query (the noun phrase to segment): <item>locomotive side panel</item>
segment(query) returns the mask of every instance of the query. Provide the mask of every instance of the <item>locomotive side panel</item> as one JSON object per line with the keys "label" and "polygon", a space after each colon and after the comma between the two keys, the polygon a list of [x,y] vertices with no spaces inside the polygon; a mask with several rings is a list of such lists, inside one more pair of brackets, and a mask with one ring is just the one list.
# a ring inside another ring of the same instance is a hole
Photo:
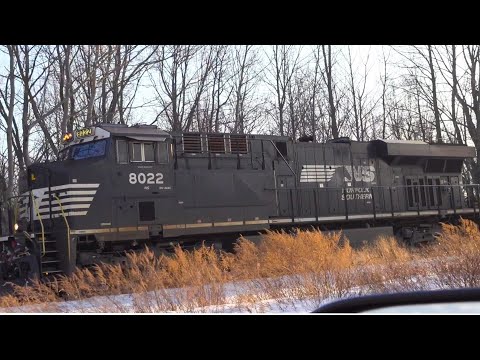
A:
{"label": "locomotive side panel", "polygon": [[273,172],[271,162],[271,142],[260,139],[250,139],[246,137],[222,138],[218,135],[199,134],[195,139],[198,148],[194,149],[191,144],[193,138],[176,136],[177,151],[177,160],[174,172],[177,183],[175,191],[176,197],[181,207],[181,215],[164,226],[163,237],[169,237],[196,234],[261,230],[268,227],[268,218],[276,211]]}
{"label": "locomotive side panel", "polygon": [[[302,196],[302,203],[297,205],[304,216],[317,217],[342,216],[346,214],[360,214],[372,211],[373,203],[372,186],[377,186],[378,173],[376,159],[369,156],[366,144],[334,143],[321,144],[307,143],[297,143],[296,147],[298,180],[298,189]],[[374,200],[379,208],[383,199],[379,198]],[[384,171],[388,171],[388,166],[384,166]]]}

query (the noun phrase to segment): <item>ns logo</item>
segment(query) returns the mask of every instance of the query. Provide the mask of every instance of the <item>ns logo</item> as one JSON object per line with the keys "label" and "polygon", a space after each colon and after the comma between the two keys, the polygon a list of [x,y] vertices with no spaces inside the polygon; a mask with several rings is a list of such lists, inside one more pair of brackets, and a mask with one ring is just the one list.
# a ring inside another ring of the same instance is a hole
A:
{"label": "ns logo", "polygon": [[331,165],[328,164],[324,165],[302,165],[300,177],[300,182],[308,182],[325,183],[330,181],[335,176],[339,175],[338,169],[344,168],[344,175],[343,181],[350,181],[354,180],[360,182],[372,183],[375,179],[375,167],[372,165],[358,165],[354,166],[342,165]]}
{"label": "ns logo", "polygon": [[344,167],[346,172],[349,176],[350,178],[345,177],[345,181],[350,181],[354,178],[356,181],[369,182],[369,183],[374,181],[375,179],[375,167],[372,165],[364,166],[366,165],[360,165],[358,166],[353,166],[353,170],[349,165]]}

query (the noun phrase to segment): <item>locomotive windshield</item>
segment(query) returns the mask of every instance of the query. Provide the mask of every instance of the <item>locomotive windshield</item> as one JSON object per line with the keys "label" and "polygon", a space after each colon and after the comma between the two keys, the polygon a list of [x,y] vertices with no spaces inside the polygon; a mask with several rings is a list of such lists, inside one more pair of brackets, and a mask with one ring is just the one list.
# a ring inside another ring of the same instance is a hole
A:
{"label": "locomotive windshield", "polygon": [[78,160],[90,158],[97,157],[105,155],[106,150],[106,146],[107,140],[106,139],[98,141],[86,143],[74,146],[71,152],[71,156],[70,158],[74,160]]}
{"label": "locomotive windshield", "polygon": [[69,159],[75,160],[79,160],[91,158],[98,157],[105,155],[107,146],[107,139],[103,139],[98,141],[85,143],[73,146],[65,149],[60,152],[58,157],[61,161]]}

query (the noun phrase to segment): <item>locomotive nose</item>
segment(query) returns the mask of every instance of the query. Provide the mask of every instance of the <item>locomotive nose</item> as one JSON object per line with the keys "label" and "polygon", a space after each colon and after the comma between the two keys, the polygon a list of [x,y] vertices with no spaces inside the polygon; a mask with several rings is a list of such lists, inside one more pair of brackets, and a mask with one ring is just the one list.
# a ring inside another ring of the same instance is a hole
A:
{"label": "locomotive nose", "polygon": [[36,164],[32,165],[28,168],[27,175],[27,185],[29,189],[46,188],[64,184],[67,184],[69,181],[68,173],[58,165],[53,163],[50,164]]}
{"label": "locomotive nose", "polygon": [[[20,220],[30,222],[30,215],[34,215],[34,219],[40,215],[50,217],[50,203],[54,201],[55,191],[58,187],[69,183],[69,177],[65,170],[58,164],[52,163],[46,163],[42,164],[34,164],[29,166],[21,186],[21,192],[24,196],[21,200],[21,209]],[[25,229],[26,225],[24,222],[21,227]],[[48,196],[50,188],[51,190],[51,197]],[[34,214],[28,214],[32,211]]]}

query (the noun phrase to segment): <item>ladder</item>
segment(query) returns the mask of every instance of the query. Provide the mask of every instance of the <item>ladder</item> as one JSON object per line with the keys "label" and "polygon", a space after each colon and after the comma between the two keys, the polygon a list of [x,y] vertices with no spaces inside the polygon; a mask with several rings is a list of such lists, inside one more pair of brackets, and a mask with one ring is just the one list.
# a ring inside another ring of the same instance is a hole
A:
{"label": "ladder", "polygon": [[35,211],[41,226],[41,233],[34,235],[38,239],[38,244],[40,248],[40,273],[41,277],[59,274],[63,274],[60,250],[64,251],[66,250],[69,258],[70,258],[70,227],[60,199],[55,193],[53,196],[58,203],[61,209],[61,213],[66,225],[67,232],[67,236],[66,240],[67,244],[67,250],[57,243],[62,240],[61,236],[58,238],[51,233],[46,233],[42,219],[39,212],[39,209],[34,197],[32,197]]}
{"label": "ladder", "polygon": [[[42,242],[41,234],[36,234],[40,248],[40,272],[42,277],[47,276],[54,274],[63,274],[64,272],[61,265],[60,256],[57,246],[57,241],[54,236],[50,233],[44,233],[45,238]],[[43,245],[45,250],[43,252]]]}

